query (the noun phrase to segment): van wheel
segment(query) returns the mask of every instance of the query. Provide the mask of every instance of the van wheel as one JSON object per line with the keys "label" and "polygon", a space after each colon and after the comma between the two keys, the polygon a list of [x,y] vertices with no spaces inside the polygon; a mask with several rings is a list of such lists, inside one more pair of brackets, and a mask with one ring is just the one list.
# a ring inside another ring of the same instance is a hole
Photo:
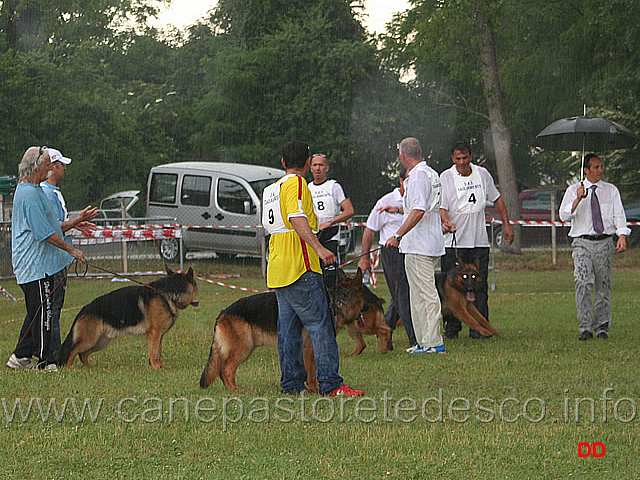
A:
{"label": "van wheel", "polygon": [[165,261],[170,262],[175,262],[180,260],[180,255],[185,253],[180,252],[180,244],[178,239],[172,238],[161,239],[159,246],[160,255]]}

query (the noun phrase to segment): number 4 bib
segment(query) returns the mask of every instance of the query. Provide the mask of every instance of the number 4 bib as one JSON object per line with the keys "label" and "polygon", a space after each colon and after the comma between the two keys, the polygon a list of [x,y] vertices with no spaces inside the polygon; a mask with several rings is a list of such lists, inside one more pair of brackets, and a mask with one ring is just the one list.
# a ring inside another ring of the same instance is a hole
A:
{"label": "number 4 bib", "polygon": [[483,212],[485,205],[485,201],[486,195],[480,174],[477,169],[473,169],[471,175],[466,177],[458,174],[454,174],[454,180],[457,198],[457,207],[458,213],[469,214]]}

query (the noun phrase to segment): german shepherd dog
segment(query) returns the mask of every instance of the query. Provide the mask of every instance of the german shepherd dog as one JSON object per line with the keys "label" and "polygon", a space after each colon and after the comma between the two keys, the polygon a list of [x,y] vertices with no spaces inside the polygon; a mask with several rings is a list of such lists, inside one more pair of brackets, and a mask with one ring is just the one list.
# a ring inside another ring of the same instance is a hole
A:
{"label": "german shepherd dog", "polygon": [[499,335],[499,333],[478,310],[474,304],[476,291],[480,288],[480,274],[477,265],[473,263],[467,264],[458,259],[456,267],[450,270],[447,275],[440,273],[436,273],[436,284],[441,302],[442,313],[452,315],[484,336]]}
{"label": "german shepherd dog", "polygon": [[161,345],[164,334],[174,325],[179,309],[183,309],[190,305],[198,306],[197,298],[198,288],[194,278],[193,268],[189,268],[188,273],[175,273],[168,269],[167,276],[154,281],[147,286],[127,286],[102,295],[83,307],[76,317],[71,328],[57,356],[57,365],[72,366],[76,354],[85,366],[89,366],[88,357],[91,353],[101,350],[107,346],[111,340],[126,333],[137,335],[147,335],[149,339],[149,360],[153,369],[164,368],[161,358]]}
{"label": "german shepherd dog", "polygon": [[355,342],[355,350],[346,356],[359,355],[367,347],[362,334],[375,335],[378,337],[379,348],[380,352],[384,354],[393,348],[391,344],[391,329],[385,322],[383,306],[383,300],[370,291],[367,287],[363,286],[364,302],[364,306],[358,319],[354,322],[346,325],[347,331],[350,336]]}
{"label": "german shepherd dog", "polygon": [[[275,292],[266,292],[239,299],[221,312],[216,321],[210,354],[200,380],[200,387],[206,388],[219,377],[227,389],[240,390],[235,379],[238,366],[244,362],[256,348],[265,345],[277,346],[277,328],[278,306]],[[329,302],[335,306],[336,327],[351,326],[359,319],[363,310],[374,311],[375,305],[369,308],[364,305],[362,273],[358,268],[356,275],[350,279],[339,269],[337,273],[336,281],[331,280],[331,275],[325,275],[325,283],[329,297]],[[307,385],[310,390],[317,391],[318,385],[315,373],[315,363],[312,341],[307,331],[303,328],[303,356],[307,374]]]}

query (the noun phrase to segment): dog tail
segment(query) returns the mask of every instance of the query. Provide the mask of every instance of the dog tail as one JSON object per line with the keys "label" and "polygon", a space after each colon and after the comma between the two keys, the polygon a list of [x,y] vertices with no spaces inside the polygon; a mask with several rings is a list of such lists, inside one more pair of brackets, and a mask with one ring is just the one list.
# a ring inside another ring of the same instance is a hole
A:
{"label": "dog tail", "polygon": [[200,379],[200,384],[201,388],[206,388],[220,376],[220,371],[222,363],[221,359],[219,342],[216,338],[216,328],[214,328],[214,335],[207,364],[206,365]]}
{"label": "dog tail", "polygon": [[80,316],[83,312],[81,311],[76,317],[68,334],[65,340],[58,351],[56,358],[56,362],[57,366],[64,366],[68,360],[70,355],[73,348],[73,342],[74,330],[77,321]]}

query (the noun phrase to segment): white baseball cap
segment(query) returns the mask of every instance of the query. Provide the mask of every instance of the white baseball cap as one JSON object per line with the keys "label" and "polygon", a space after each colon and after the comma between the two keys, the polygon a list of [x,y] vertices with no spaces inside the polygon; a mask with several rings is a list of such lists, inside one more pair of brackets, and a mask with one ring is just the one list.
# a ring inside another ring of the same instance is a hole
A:
{"label": "white baseball cap", "polygon": [[51,163],[58,161],[66,165],[70,164],[72,160],[70,158],[64,157],[60,151],[56,149],[51,148],[47,148],[48,151]]}

